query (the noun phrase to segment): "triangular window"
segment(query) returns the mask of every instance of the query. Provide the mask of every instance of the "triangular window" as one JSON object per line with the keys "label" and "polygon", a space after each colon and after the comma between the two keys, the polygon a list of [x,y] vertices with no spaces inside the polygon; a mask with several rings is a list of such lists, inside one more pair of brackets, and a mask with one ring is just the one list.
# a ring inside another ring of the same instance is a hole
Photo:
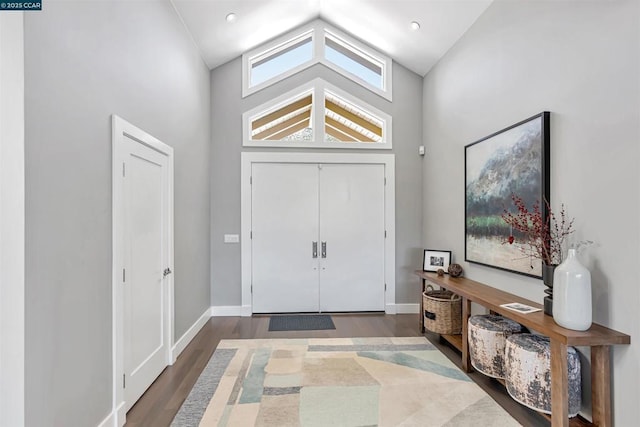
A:
{"label": "triangular window", "polygon": [[362,101],[332,86],[319,78],[293,91],[243,114],[243,126],[244,132],[243,145],[265,147],[366,148],[391,149],[391,117]]}
{"label": "triangular window", "polygon": [[265,140],[282,141],[308,141],[313,140],[312,117],[311,118],[313,96],[312,92],[303,94],[299,97],[290,101],[288,100],[284,106],[277,105],[275,108],[257,116],[251,122],[251,139],[257,141]]}
{"label": "triangular window", "polygon": [[390,101],[392,100],[391,76],[392,62],[390,58],[329,25],[319,20],[243,54],[243,98],[286,78],[317,63],[321,63]]}

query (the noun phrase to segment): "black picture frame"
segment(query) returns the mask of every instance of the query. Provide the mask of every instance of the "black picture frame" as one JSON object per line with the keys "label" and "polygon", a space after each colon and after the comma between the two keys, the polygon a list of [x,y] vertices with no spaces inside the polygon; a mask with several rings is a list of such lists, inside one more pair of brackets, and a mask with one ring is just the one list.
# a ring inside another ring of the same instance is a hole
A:
{"label": "black picture frame", "polygon": [[448,272],[448,268],[451,263],[451,251],[429,249],[425,249],[423,255],[423,271],[430,271],[435,272],[439,269],[443,269],[446,274]]}
{"label": "black picture frame", "polygon": [[515,213],[515,209],[511,197],[513,193],[522,198],[528,208],[532,208],[535,202],[540,203],[543,219],[546,220],[548,213],[547,205],[550,201],[550,112],[544,111],[465,146],[465,261],[532,277],[542,278],[542,261],[525,255],[517,245],[504,244],[511,233],[509,226],[503,221],[501,216],[505,209]]}

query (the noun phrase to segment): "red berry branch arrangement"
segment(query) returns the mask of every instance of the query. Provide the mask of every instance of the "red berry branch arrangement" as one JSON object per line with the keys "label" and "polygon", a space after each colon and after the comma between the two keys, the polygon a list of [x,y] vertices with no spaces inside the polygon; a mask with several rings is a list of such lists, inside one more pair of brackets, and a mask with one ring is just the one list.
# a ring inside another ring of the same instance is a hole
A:
{"label": "red berry branch arrangement", "polygon": [[548,214],[544,219],[540,201],[536,201],[530,211],[523,200],[513,193],[511,197],[517,213],[511,213],[506,208],[501,216],[505,223],[512,228],[507,239],[503,244],[518,242],[521,252],[528,257],[539,259],[544,263],[550,265],[556,265],[563,261],[562,247],[567,236],[574,232],[573,227],[574,219],[568,219],[563,204],[558,217],[545,199],[545,204]]}

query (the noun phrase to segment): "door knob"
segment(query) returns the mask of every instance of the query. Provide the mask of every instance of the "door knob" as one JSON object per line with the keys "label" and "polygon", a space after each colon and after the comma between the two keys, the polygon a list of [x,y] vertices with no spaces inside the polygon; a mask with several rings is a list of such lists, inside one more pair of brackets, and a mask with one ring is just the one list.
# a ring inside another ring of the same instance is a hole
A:
{"label": "door knob", "polygon": [[163,277],[165,277],[172,273],[172,272],[170,268],[166,268],[163,272]]}
{"label": "door knob", "polygon": [[321,256],[322,258],[326,258],[327,250],[326,251],[327,244],[326,242],[322,242],[321,245]]}
{"label": "door knob", "polygon": [[312,258],[317,258],[318,254],[318,246],[317,241],[313,241],[312,244]]}

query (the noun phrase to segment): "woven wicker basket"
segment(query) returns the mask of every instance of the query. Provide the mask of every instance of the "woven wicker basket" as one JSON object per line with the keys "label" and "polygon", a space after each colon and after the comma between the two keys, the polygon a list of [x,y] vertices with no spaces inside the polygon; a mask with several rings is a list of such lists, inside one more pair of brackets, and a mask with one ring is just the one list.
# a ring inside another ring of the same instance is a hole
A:
{"label": "woven wicker basket", "polygon": [[423,293],[424,323],[425,328],[433,332],[440,334],[460,334],[462,330],[462,302],[460,296],[445,290],[434,290],[431,285],[427,285],[427,290]]}

